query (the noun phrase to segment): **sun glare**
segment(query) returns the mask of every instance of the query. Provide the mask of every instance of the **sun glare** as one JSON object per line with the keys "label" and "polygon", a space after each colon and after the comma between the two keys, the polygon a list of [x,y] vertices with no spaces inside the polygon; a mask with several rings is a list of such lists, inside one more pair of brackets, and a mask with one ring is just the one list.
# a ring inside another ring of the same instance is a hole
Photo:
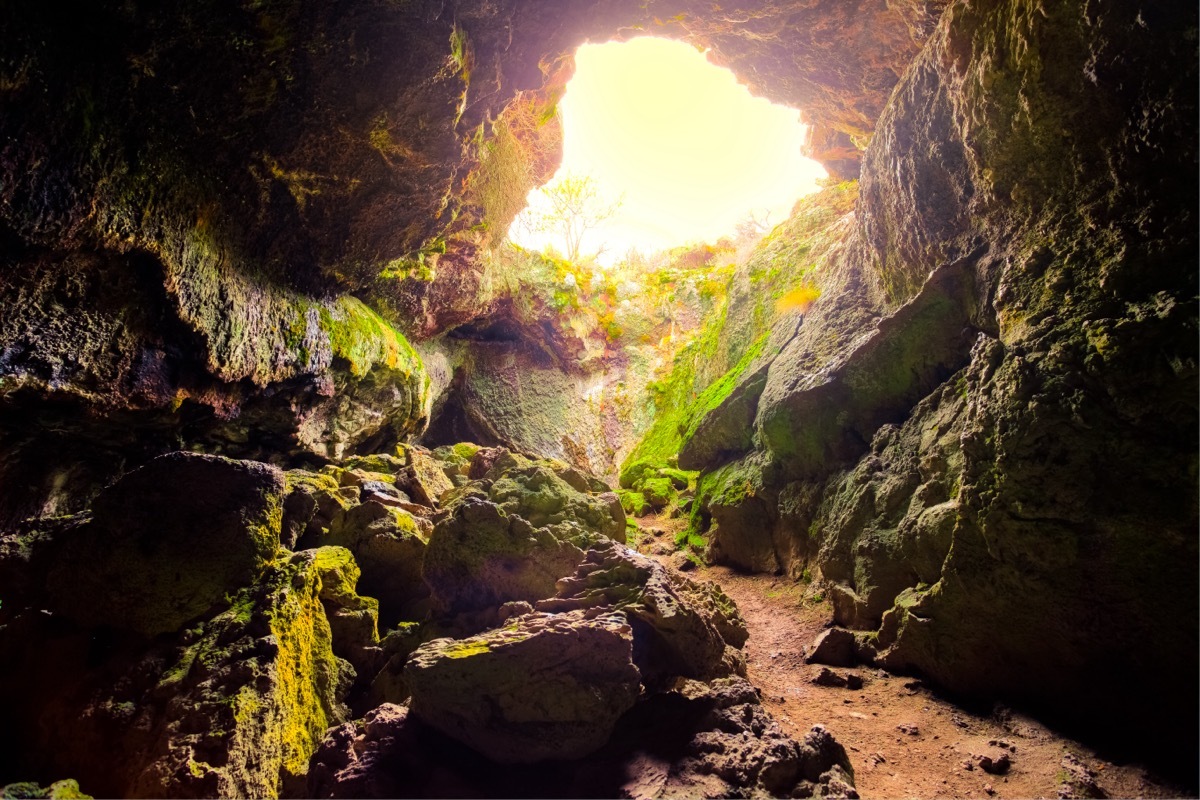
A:
{"label": "sun glare", "polygon": [[[729,71],[710,64],[701,53],[685,43],[663,39],[643,38],[581,47],[576,54],[577,69],[558,107],[564,128],[564,161],[554,181],[566,175],[591,177],[600,196],[620,203],[617,213],[590,233],[581,253],[591,254],[603,248],[600,263],[614,263],[633,247],[646,254],[691,242],[711,241],[733,233],[736,224],[752,213],[773,225],[784,220],[797,199],[818,189],[816,181],[826,175],[820,164],[799,155],[804,132],[797,111],[752,96]],[[515,242],[530,248],[561,247],[552,233],[529,231],[519,220],[510,233]],[[537,207],[537,191],[530,193],[530,203]]]}

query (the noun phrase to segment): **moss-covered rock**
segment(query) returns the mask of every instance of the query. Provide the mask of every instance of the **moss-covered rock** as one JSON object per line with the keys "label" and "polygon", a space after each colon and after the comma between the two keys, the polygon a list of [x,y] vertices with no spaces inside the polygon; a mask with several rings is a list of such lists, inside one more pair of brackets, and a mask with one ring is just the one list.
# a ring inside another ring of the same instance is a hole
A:
{"label": "moss-covered rock", "polygon": [[488,491],[488,497],[507,513],[521,516],[536,526],[555,526],[559,536],[569,538],[583,547],[597,536],[624,541],[625,519],[619,502],[614,504],[611,493],[594,494],[577,490],[560,477],[548,466],[537,465],[521,469],[507,470],[497,475]]}
{"label": "moss-covered rock", "polygon": [[580,758],[605,744],[618,718],[636,702],[640,688],[640,675],[632,660],[633,630],[621,614],[595,615],[576,613],[522,616],[500,629],[464,640],[438,639],[415,650],[405,666],[405,677],[412,691],[412,713],[433,727],[465,743],[498,763],[528,763],[551,759]]}
{"label": "moss-covered rock", "polygon": [[623,509],[629,516],[640,517],[651,513],[652,508],[643,493],[622,489],[617,493]]}
{"label": "moss-covered rock", "polygon": [[279,552],[284,480],[281,471],[267,465],[188,453],[176,453],[159,458],[134,471],[96,498],[92,522],[64,538],[47,582],[53,609],[85,625],[108,625],[149,635],[171,633],[224,601],[226,596],[254,583]]}
{"label": "moss-covered rock", "polygon": [[285,782],[307,772],[308,759],[327,727],[344,719],[343,701],[354,671],[333,655],[331,631],[321,602],[323,573],[339,584],[325,554],[300,554],[273,567],[257,585],[240,593],[229,610],[182,637],[152,691],[163,699],[158,726],[145,756],[147,763],[128,787],[128,793],[143,796],[276,796]]}
{"label": "moss-covered rock", "polygon": [[30,782],[12,783],[0,787],[0,797],[4,800],[92,800],[92,796],[82,792],[77,782],[71,779],[54,782],[44,787],[39,784]]}
{"label": "moss-covered rock", "polygon": [[435,525],[424,560],[424,579],[430,590],[435,611],[444,615],[490,609],[510,601],[534,601],[553,594],[556,580],[572,572],[582,559],[584,551],[568,540],[561,540],[546,527],[536,527],[522,517],[507,513],[496,504],[478,497],[468,497],[452,506],[450,517]]}
{"label": "moss-covered rock", "polygon": [[575,574],[560,581],[556,596],[534,604],[538,610],[560,613],[578,609],[611,608],[622,611],[639,627],[648,629],[650,641],[645,649],[640,649],[635,659],[645,682],[656,686],[665,680],[681,676],[706,680],[745,672],[745,662],[740,650],[748,638],[748,632],[735,604],[713,583],[695,583],[679,573],[625,548],[610,545],[591,550]]}
{"label": "moss-covered rock", "polygon": [[339,512],[333,517],[327,535],[320,538],[320,544],[344,547],[352,553],[362,573],[360,588],[363,593],[378,600],[385,625],[389,626],[404,619],[417,617],[428,592],[422,579],[422,568],[431,534],[430,523],[403,510],[374,501],[368,501]]}

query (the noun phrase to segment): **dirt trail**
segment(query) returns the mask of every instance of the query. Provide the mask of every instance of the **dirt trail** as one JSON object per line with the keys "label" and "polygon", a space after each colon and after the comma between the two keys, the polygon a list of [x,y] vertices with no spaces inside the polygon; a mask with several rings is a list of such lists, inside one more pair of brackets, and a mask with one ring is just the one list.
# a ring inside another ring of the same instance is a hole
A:
{"label": "dirt trail", "polygon": [[[737,604],[751,632],[746,648],[750,679],[763,693],[763,702],[791,736],[800,738],[815,724],[823,724],[846,748],[854,768],[857,790],[863,798],[1056,798],[1074,763],[1095,773],[1094,783],[1110,798],[1161,798],[1182,796],[1177,788],[1165,785],[1137,765],[1118,765],[1104,759],[1088,747],[1057,734],[1031,718],[999,707],[989,716],[980,716],[937,696],[918,681],[867,667],[832,669],[841,675],[860,675],[864,685],[859,690],[815,685],[810,680],[822,667],[804,663],[805,649],[833,618],[828,603],[804,595],[804,586],[788,580],[760,575],[744,575],[724,567],[707,567],[688,572],[693,578],[715,581]],[[672,561],[674,531],[682,527],[682,520],[659,519],[641,521],[647,531],[639,543],[639,549],[665,562]],[[973,756],[1006,753],[1012,765],[1001,776],[985,772]]]}

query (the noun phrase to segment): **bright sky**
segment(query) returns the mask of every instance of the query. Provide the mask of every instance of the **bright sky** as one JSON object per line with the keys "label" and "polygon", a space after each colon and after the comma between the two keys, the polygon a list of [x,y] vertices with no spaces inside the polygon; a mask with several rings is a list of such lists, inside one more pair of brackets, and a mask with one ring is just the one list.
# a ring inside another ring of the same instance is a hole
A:
{"label": "bright sky", "polygon": [[[624,199],[617,215],[585,238],[582,252],[593,253],[604,243],[603,263],[619,260],[631,246],[648,253],[695,241],[713,241],[729,233],[751,212],[768,213],[771,226],[785,220],[797,198],[817,190],[815,181],[826,176],[818,163],[799,155],[804,132],[798,111],[751,96],[729,71],[711,65],[698,50],[681,42],[646,37],[624,42],[581,46],[576,55],[577,69],[558,108],[564,127],[564,159],[558,174],[591,175],[604,197]],[[549,234],[531,234],[515,225],[510,234],[521,245],[538,249],[554,241]]]}

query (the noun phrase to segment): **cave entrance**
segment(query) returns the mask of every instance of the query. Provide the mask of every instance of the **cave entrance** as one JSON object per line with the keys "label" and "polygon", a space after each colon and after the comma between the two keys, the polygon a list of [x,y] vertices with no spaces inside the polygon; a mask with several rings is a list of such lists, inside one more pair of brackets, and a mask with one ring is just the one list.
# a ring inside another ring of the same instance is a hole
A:
{"label": "cave entrance", "polygon": [[563,125],[563,163],[552,180],[529,194],[527,208],[518,216],[508,234],[514,242],[529,249],[555,252],[571,261],[591,261],[606,268],[636,253],[645,256],[690,243],[715,242],[723,238],[760,231],[785,219],[797,199],[816,190],[826,173],[818,163],[800,155],[805,129],[799,111],[752,96],[730,71],[716,66],[692,46],[676,40],[644,37],[627,41],[582,45],[576,53],[576,70],[557,109]]}

